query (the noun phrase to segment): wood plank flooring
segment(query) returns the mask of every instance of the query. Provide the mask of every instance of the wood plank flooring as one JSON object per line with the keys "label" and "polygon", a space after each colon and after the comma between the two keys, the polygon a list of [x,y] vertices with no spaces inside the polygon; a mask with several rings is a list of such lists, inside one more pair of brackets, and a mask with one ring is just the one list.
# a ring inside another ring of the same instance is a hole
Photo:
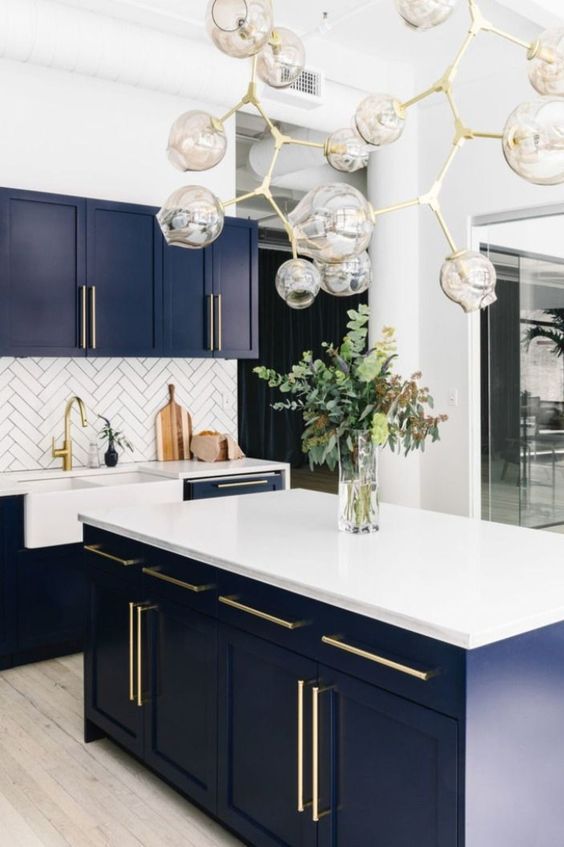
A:
{"label": "wood plank flooring", "polygon": [[130,756],[106,739],[85,746],[82,739],[82,656],[74,656],[0,672],[0,846],[5,847],[242,847],[241,843],[185,800]]}

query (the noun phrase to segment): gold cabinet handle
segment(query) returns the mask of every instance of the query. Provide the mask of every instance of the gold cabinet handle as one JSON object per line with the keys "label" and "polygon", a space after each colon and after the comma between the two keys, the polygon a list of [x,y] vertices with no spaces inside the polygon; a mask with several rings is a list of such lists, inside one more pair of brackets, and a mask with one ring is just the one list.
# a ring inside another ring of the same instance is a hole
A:
{"label": "gold cabinet handle", "polygon": [[171,584],[194,593],[201,593],[211,590],[216,587],[212,584],[204,585],[195,585],[175,578],[163,573],[155,568],[143,568],[143,573],[149,576]]}
{"label": "gold cabinet handle", "polygon": [[109,553],[102,550],[100,545],[84,545],[84,550],[119,564],[126,567],[142,563],[143,559],[124,559]]}
{"label": "gold cabinet handle", "polygon": [[233,483],[226,483],[218,484],[217,487],[219,489],[228,489],[244,487],[263,486],[270,484],[270,480],[254,480],[252,481],[248,481]]}
{"label": "gold cabinet handle", "polygon": [[80,303],[81,313],[80,336],[80,349],[86,350],[87,346],[87,286],[80,286]]}
{"label": "gold cabinet handle", "polygon": [[90,346],[92,350],[96,350],[97,346],[97,324],[96,301],[96,286],[90,286]]}
{"label": "gold cabinet handle", "polygon": [[367,660],[412,677],[423,681],[427,681],[437,675],[437,671],[421,671],[351,645],[343,641],[339,636],[334,635],[332,636],[322,636],[323,643],[348,653]]}
{"label": "gold cabinet handle", "polygon": [[330,813],[330,810],[320,811],[319,804],[319,703],[320,695],[333,690],[332,687],[321,688],[315,685],[312,690],[312,816],[313,822],[318,823],[321,819]]}
{"label": "gold cabinet handle", "polygon": [[259,610],[238,602],[237,597],[220,596],[218,599],[219,603],[228,606],[237,610],[266,621],[289,630],[294,630],[306,625],[306,621],[289,621]]}
{"label": "gold cabinet handle", "polygon": [[218,317],[218,322],[217,320],[218,328],[218,342],[217,349],[220,353],[222,350],[222,294],[217,295]]}
{"label": "gold cabinet handle", "polygon": [[304,691],[306,683],[305,680],[298,680],[298,699],[297,716],[298,720],[297,741],[297,766],[298,770],[297,777],[297,811],[302,814],[305,810],[304,795]]}
{"label": "gold cabinet handle", "polygon": [[129,602],[129,698],[130,702],[135,702],[134,674],[135,645],[134,626],[134,613],[136,606],[134,602]]}
{"label": "gold cabinet handle", "polygon": [[158,607],[154,605],[144,605],[136,604],[137,616],[137,706],[142,708],[144,704],[143,697],[143,662],[142,639],[142,622],[143,614]]}
{"label": "gold cabinet handle", "polygon": [[214,295],[210,294],[208,299],[209,305],[210,322],[209,331],[209,349],[212,353],[215,349],[215,326],[214,303]]}

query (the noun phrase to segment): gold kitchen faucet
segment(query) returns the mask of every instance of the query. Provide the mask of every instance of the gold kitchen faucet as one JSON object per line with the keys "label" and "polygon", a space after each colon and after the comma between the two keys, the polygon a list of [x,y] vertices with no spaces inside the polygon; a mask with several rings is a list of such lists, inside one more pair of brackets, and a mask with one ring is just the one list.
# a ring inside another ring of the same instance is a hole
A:
{"label": "gold kitchen faucet", "polygon": [[73,466],[72,441],[71,434],[71,414],[74,403],[77,403],[81,416],[81,422],[83,427],[87,427],[88,423],[86,413],[86,408],[82,399],[77,396],[73,396],[68,401],[66,405],[64,417],[64,440],[62,448],[57,448],[55,444],[55,437],[52,441],[52,454],[53,458],[63,458],[63,470],[68,471],[72,470]]}

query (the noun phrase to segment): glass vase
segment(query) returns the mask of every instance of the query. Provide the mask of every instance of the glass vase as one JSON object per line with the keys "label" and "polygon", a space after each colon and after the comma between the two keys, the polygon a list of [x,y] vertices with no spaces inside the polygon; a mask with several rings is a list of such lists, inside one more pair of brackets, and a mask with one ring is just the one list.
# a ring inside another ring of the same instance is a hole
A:
{"label": "glass vase", "polygon": [[378,446],[374,443],[371,432],[351,433],[341,439],[339,445],[339,515],[338,522],[339,530],[354,534],[368,534],[377,532],[379,528],[378,454]]}

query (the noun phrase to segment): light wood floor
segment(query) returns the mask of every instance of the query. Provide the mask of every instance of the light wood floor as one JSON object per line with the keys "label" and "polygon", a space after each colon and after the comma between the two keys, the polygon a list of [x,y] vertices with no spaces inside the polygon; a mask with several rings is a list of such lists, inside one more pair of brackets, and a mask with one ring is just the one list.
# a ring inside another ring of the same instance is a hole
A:
{"label": "light wood floor", "polygon": [[75,656],[0,672],[0,846],[5,847],[238,847],[241,843],[187,802],[131,757],[105,739],[85,746],[82,740],[82,657]]}

